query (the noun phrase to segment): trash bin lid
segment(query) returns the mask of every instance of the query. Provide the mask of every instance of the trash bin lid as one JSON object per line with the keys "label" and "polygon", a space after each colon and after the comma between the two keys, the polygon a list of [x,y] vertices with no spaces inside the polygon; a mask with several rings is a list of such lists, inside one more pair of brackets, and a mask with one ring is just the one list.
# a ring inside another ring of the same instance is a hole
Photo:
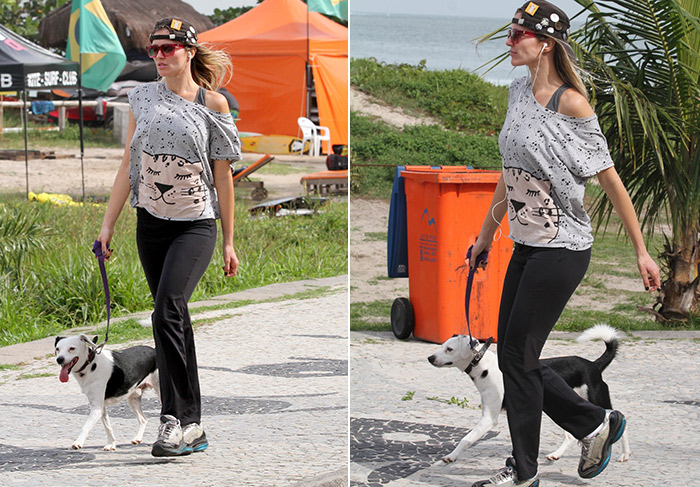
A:
{"label": "trash bin lid", "polygon": [[493,184],[497,183],[501,175],[501,171],[469,169],[465,167],[455,166],[448,166],[437,168],[433,168],[425,166],[416,167],[406,166],[406,168],[401,174],[402,177],[410,179],[416,182],[424,183],[485,184]]}

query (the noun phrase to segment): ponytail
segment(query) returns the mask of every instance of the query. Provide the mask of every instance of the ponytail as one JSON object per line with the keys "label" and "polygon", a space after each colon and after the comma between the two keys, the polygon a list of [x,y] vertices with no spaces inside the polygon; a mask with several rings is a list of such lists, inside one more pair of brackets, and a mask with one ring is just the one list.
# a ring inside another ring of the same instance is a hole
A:
{"label": "ponytail", "polygon": [[197,44],[195,54],[191,61],[191,74],[196,84],[203,87],[208,90],[214,91],[221,87],[227,85],[231,78],[233,69],[231,60],[227,53],[221,50],[215,50],[205,45]]}
{"label": "ponytail", "polygon": [[556,39],[555,39],[554,63],[556,71],[565,83],[577,91],[588,100],[590,99],[581,75],[585,73],[571,58],[562,44]]}

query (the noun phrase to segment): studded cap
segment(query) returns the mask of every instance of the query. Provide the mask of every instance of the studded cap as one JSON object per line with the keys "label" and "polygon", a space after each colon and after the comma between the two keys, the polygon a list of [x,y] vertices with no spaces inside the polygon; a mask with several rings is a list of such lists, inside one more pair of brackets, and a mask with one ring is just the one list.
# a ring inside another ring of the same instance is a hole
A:
{"label": "studded cap", "polygon": [[552,38],[563,47],[571,61],[576,61],[576,56],[571,46],[568,41],[570,32],[570,22],[568,16],[560,9],[551,3],[545,0],[528,0],[516,11],[521,13],[521,18],[513,18],[512,23],[517,24],[529,29],[538,34]]}
{"label": "studded cap", "polygon": [[[149,38],[151,42],[158,39],[168,39],[177,41],[187,45],[194,46],[197,42],[197,33],[195,27],[186,21],[173,18],[164,18],[157,21]],[[155,35],[154,32],[163,29],[168,30],[169,34],[161,34]]]}
{"label": "studded cap", "polygon": [[569,37],[570,23],[568,16],[560,9],[546,0],[528,0],[522,7],[517,10],[521,13],[521,18],[513,18],[512,22],[527,28],[539,34],[555,38],[567,42]]}

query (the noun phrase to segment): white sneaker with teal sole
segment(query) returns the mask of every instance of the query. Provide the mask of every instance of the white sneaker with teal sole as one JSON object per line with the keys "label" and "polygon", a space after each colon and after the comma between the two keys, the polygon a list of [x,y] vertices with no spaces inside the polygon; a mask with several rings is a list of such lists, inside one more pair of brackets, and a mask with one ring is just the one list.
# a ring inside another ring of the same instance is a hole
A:
{"label": "white sneaker with teal sole", "polygon": [[162,415],[158,438],[152,447],[152,455],[156,457],[166,457],[187,455],[191,454],[193,450],[189,447],[183,439],[183,432],[179,420],[170,415]]}
{"label": "white sneaker with teal sole", "polygon": [[194,452],[200,452],[205,450],[209,445],[204,431],[198,423],[190,423],[183,428],[183,439],[187,446]]}

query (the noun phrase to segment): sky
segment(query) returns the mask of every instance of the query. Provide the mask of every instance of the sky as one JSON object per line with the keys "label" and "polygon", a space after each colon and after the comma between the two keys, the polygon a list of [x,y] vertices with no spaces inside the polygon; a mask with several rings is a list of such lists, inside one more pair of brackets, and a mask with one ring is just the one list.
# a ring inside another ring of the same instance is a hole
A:
{"label": "sky", "polygon": [[[493,0],[489,2],[483,2],[479,0],[433,0],[429,2],[422,0],[350,0],[350,11],[373,13],[399,13],[420,15],[422,14],[469,17],[486,17],[510,19],[517,8],[523,4],[524,0]],[[256,0],[183,0],[194,6],[197,11],[206,15],[212,14],[215,8],[224,9],[231,7],[250,6],[258,4]],[[555,4],[571,16],[581,9],[575,0],[555,0]],[[428,4],[430,9],[426,11]]]}
{"label": "sky", "polygon": [[[494,0],[487,2],[476,0],[433,0],[429,2],[422,0],[351,0],[350,6],[351,12],[384,13],[399,13],[421,15],[421,14],[450,16],[473,17],[485,17],[511,19],[515,10],[523,4],[525,0]],[[554,0],[553,3],[571,16],[582,9],[575,0]]]}
{"label": "sky", "polygon": [[230,7],[253,6],[257,4],[257,0],[182,0],[191,5],[200,13],[205,15],[209,15],[213,14],[215,7],[223,10]]}

